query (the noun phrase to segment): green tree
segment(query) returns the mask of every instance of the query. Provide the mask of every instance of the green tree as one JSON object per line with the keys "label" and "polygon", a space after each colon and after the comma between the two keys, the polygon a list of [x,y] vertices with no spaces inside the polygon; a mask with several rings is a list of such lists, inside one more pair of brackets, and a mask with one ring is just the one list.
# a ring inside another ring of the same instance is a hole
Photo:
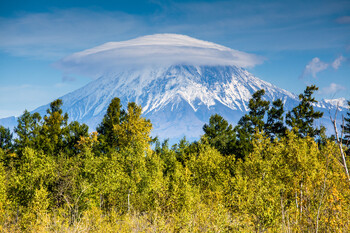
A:
{"label": "green tree", "polygon": [[348,110],[346,116],[345,118],[344,116],[344,125],[342,125],[344,137],[344,143],[348,146],[349,146],[350,138],[350,101],[348,100],[347,102],[348,106]]}
{"label": "green tree", "polygon": [[251,99],[250,99],[248,107],[249,107],[249,113],[243,116],[238,123],[238,126],[246,131],[251,134],[257,132],[257,130],[262,131],[265,123],[264,122],[264,117],[267,110],[268,112],[269,104],[271,102],[262,99],[262,97],[265,93],[265,90],[262,89],[257,91],[253,94]]}
{"label": "green tree", "polygon": [[26,147],[23,151],[22,157],[20,162],[16,168],[12,168],[9,178],[9,196],[11,196],[13,201],[19,205],[27,207],[30,203],[34,196],[35,190],[41,186],[46,187],[52,187],[55,179],[55,162],[51,157],[46,155],[31,148]]}
{"label": "green tree", "polygon": [[138,146],[142,148],[149,149],[149,144],[152,140],[150,133],[152,129],[152,125],[150,120],[141,117],[142,112],[142,108],[133,102],[128,104],[128,110],[125,116],[123,121],[118,124],[113,124],[113,134],[118,140],[119,146],[123,148],[124,147],[133,147]]}
{"label": "green tree", "polygon": [[[99,140],[110,149],[101,149],[106,152],[108,156],[101,158],[101,170],[103,174],[97,179],[100,179],[99,185],[101,194],[107,206],[117,205],[122,210],[127,212],[143,205],[140,199],[143,193],[147,188],[149,183],[146,182],[147,178],[146,157],[151,156],[150,143],[152,140],[150,136],[152,125],[149,121],[141,116],[142,108],[134,103],[129,103],[127,112],[120,110],[119,99],[113,99],[108,111],[102,123],[99,128],[100,136]],[[114,140],[108,141],[104,135],[110,135]],[[120,113],[123,115],[121,119]]]}
{"label": "green tree", "polygon": [[205,124],[203,127],[203,131],[205,132],[204,136],[208,139],[209,143],[215,148],[223,155],[228,155],[233,153],[234,151],[236,139],[236,134],[231,124],[227,124],[229,123],[221,116],[217,114],[211,116],[209,120],[209,124]]}
{"label": "green tree", "polygon": [[266,134],[270,136],[271,139],[278,138],[284,135],[287,128],[284,124],[284,115],[283,117],[284,112],[284,108],[283,103],[281,99],[277,99],[279,100],[275,100],[272,104],[272,106],[268,111],[267,116],[267,120],[265,126],[264,126]]}
{"label": "green tree", "polygon": [[197,187],[208,202],[216,200],[212,199],[220,199],[223,197],[223,193],[225,189],[225,183],[228,182],[230,174],[228,169],[225,164],[226,160],[224,156],[220,154],[217,150],[211,147],[205,140],[199,143],[199,153],[191,156],[188,162],[188,166],[191,171],[192,175],[192,180],[193,184]]}
{"label": "green tree", "polygon": [[0,126],[0,148],[4,150],[8,150],[12,148],[12,139],[13,135],[10,130],[9,128],[6,128],[1,125]]}
{"label": "green tree", "polygon": [[8,186],[7,184],[6,173],[5,168],[1,162],[0,163],[0,213],[1,213],[5,206],[7,201],[7,190]]}
{"label": "green tree", "polygon": [[[174,151],[175,152],[177,161],[179,161],[184,167],[185,165],[185,163],[189,160],[190,152],[193,149],[191,148],[198,147],[194,145],[198,142],[189,143],[191,142],[187,141],[186,137],[184,137],[177,143],[172,146],[172,151]],[[196,149],[195,150],[196,152]]]}
{"label": "green tree", "polygon": [[15,132],[17,136],[14,140],[16,149],[21,152],[25,147],[37,148],[39,146],[38,143],[39,133],[41,129],[40,122],[41,124],[41,117],[39,113],[34,113],[32,114],[26,110],[25,110],[23,114],[18,119],[18,125],[14,128],[14,132]]}
{"label": "green tree", "polygon": [[122,108],[122,106],[120,102],[120,99],[116,97],[115,99],[114,97],[108,107],[107,112],[104,117],[101,123],[97,128],[97,132],[99,133],[99,140],[101,144],[100,149],[105,152],[113,150],[119,150],[119,145],[120,145],[118,136],[114,131],[114,126],[116,125],[120,125],[124,120],[126,116],[126,112]]}
{"label": "green tree", "polygon": [[66,128],[68,121],[68,113],[63,114],[61,107],[63,103],[61,99],[58,99],[50,103],[50,108],[46,110],[48,115],[44,116],[44,120],[41,128],[40,135],[40,145],[44,152],[50,155],[54,155],[58,156],[59,153],[64,150],[64,139],[66,132]]}
{"label": "green tree", "polygon": [[301,137],[307,137],[305,136],[313,137],[318,136],[324,131],[323,127],[317,129],[314,125],[314,121],[322,117],[324,113],[314,110],[313,104],[317,102],[313,96],[312,96],[314,92],[318,90],[317,86],[313,85],[311,86],[307,86],[303,94],[300,94],[299,97],[300,102],[298,106],[295,107],[290,111],[286,114],[286,124],[292,128],[297,130],[297,134]]}
{"label": "green tree", "polygon": [[249,113],[244,115],[239,121],[235,129],[237,133],[237,138],[238,138],[236,150],[236,156],[239,158],[244,158],[248,153],[252,151],[251,137],[255,133],[259,131],[260,133],[264,128],[265,123],[264,118],[266,111],[268,111],[269,105],[270,102],[262,99],[262,97],[265,93],[265,90],[262,89],[255,92],[249,102]]}
{"label": "green tree", "polygon": [[89,128],[86,124],[81,124],[77,121],[73,121],[67,126],[65,134],[65,144],[64,146],[67,153],[72,156],[73,155],[77,155],[79,152],[79,143],[83,137],[84,138],[85,138],[89,136],[88,132]]}

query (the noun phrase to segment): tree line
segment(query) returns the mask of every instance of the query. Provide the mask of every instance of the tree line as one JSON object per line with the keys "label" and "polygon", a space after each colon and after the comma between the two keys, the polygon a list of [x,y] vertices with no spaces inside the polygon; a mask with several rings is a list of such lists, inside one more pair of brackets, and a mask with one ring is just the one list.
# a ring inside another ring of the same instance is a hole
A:
{"label": "tree line", "polygon": [[[317,86],[309,86],[299,95],[300,103],[290,111],[285,112],[282,100],[278,99],[271,103],[263,98],[265,90],[255,92],[249,102],[249,110],[234,127],[218,114],[211,116],[208,123],[203,126],[204,133],[198,141],[190,142],[184,138],[174,145],[169,145],[167,140],[161,142],[156,138],[151,137],[152,123],[141,115],[143,108],[132,102],[124,109],[117,97],[112,100],[102,121],[94,132],[90,133],[87,125],[75,121],[68,123],[68,115],[63,113],[61,99],[53,101],[43,119],[39,114],[26,111],[18,119],[18,124],[13,130],[15,137],[9,130],[0,125],[0,231],[15,232],[65,232],[69,231],[106,232],[154,231],[167,232],[215,232],[250,231],[295,232],[315,231],[320,232],[345,232],[350,230],[350,181],[345,170],[349,164],[346,159],[349,153],[350,127],[350,110],[344,119],[342,145],[333,137],[326,137],[324,127],[315,127],[314,121],[322,117],[322,113],[314,110],[313,104],[317,102],[313,96]],[[339,151],[339,145],[346,152],[343,160]]]}

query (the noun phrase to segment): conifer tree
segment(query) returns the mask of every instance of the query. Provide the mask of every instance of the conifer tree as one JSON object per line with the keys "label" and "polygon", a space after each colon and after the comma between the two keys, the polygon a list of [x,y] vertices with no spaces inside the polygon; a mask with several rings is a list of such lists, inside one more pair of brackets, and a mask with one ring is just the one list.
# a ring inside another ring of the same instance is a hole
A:
{"label": "conifer tree", "polygon": [[313,96],[312,96],[314,92],[318,90],[317,86],[313,85],[311,86],[307,86],[303,94],[300,94],[299,97],[300,102],[298,106],[295,107],[290,111],[286,114],[286,121],[287,125],[294,129],[297,129],[298,136],[303,137],[309,136],[312,137],[318,136],[324,131],[323,127],[317,129],[314,125],[314,121],[322,117],[324,113],[314,110],[313,104],[317,102]]}
{"label": "conifer tree", "polygon": [[179,143],[173,145],[171,150],[175,152],[177,161],[178,161],[184,166],[187,160],[188,162],[189,158],[189,153],[187,152],[191,144],[188,140],[187,142],[186,136],[179,141]]}
{"label": "conifer tree", "polygon": [[342,126],[344,133],[343,131],[344,137],[344,143],[348,146],[349,146],[350,138],[350,102],[349,100],[347,101],[348,107],[348,111],[346,117],[344,117],[344,125]]}
{"label": "conifer tree", "polygon": [[18,125],[14,128],[14,132],[16,133],[17,137],[14,139],[15,145],[18,151],[22,151],[25,147],[28,147],[35,148],[35,146],[38,146],[38,140],[41,126],[40,125],[41,121],[41,117],[39,113],[34,113],[32,114],[26,110],[25,110],[22,116],[19,117],[17,121],[18,121]]}
{"label": "conifer tree", "polygon": [[97,128],[97,132],[99,133],[99,140],[101,144],[100,149],[105,152],[118,149],[119,145],[119,142],[118,135],[115,134],[114,130],[114,126],[120,124],[124,121],[126,114],[125,110],[122,109],[122,106],[120,102],[120,99],[116,97],[116,98],[112,99],[112,100],[108,107],[107,112],[104,117],[101,123]]}
{"label": "conifer tree", "polygon": [[262,97],[265,93],[265,90],[262,89],[255,92],[249,102],[249,113],[244,115],[239,121],[235,129],[237,132],[237,136],[238,140],[236,150],[236,155],[238,158],[242,158],[249,153],[252,149],[251,141],[253,134],[264,129],[264,118],[265,114],[269,107],[270,102],[262,99]]}
{"label": "conifer tree", "polygon": [[229,123],[221,116],[217,114],[211,116],[209,120],[209,124],[205,124],[203,127],[203,131],[205,132],[204,136],[208,138],[209,144],[213,146],[215,148],[223,155],[228,155],[233,153],[235,145],[236,139],[236,134],[231,124],[227,124]]}
{"label": "conifer tree", "polygon": [[6,128],[1,125],[0,126],[0,148],[4,150],[8,150],[12,148],[12,139],[13,135],[10,130],[9,128]]}
{"label": "conifer tree", "polygon": [[61,108],[62,104],[62,99],[58,99],[50,103],[50,108],[46,110],[48,115],[44,116],[44,121],[40,133],[40,142],[43,150],[50,155],[54,155],[54,154],[58,155],[58,153],[64,149],[64,139],[66,132],[66,128],[68,121],[68,113],[63,114],[63,112]]}
{"label": "conifer tree", "polygon": [[79,122],[75,121],[73,121],[67,126],[65,138],[65,145],[64,145],[68,154],[72,155],[76,155],[79,151],[78,146],[79,143],[82,138],[86,138],[89,136],[88,131],[89,127],[85,124],[80,124]]}
{"label": "conifer tree", "polygon": [[243,116],[238,123],[239,128],[241,128],[245,130],[251,134],[255,133],[257,129],[262,132],[264,125],[264,118],[265,114],[268,109],[269,105],[269,101],[263,100],[262,97],[265,93],[265,90],[261,89],[262,90],[259,90],[253,94],[251,99],[250,99],[248,107],[249,107],[249,113]]}
{"label": "conifer tree", "polygon": [[265,132],[269,135],[272,140],[276,137],[280,137],[284,135],[287,128],[284,125],[284,118],[283,116],[284,112],[284,108],[283,103],[281,99],[278,99],[272,103],[272,107],[268,110],[267,117],[267,121],[264,128],[265,128]]}

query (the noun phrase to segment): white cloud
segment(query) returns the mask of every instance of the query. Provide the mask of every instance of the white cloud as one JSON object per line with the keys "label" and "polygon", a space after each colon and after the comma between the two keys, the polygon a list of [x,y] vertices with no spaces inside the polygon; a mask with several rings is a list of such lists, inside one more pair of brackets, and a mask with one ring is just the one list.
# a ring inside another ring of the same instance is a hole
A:
{"label": "white cloud", "polygon": [[335,83],[331,83],[329,86],[322,88],[319,92],[319,94],[327,95],[334,94],[340,91],[346,90],[347,89],[343,86]]}
{"label": "white cloud", "polygon": [[339,57],[334,60],[332,64],[331,64],[333,68],[337,70],[340,66],[341,66],[342,62],[346,60],[346,58],[341,55]]}
{"label": "white cloud", "polygon": [[77,74],[88,75],[95,78],[105,73],[118,71],[119,69],[141,66],[168,65],[180,64],[197,65],[233,65],[241,67],[252,67],[263,62],[263,58],[256,55],[239,51],[213,43],[192,38],[188,36],[175,34],[156,34],[154,35],[146,36],[126,41],[106,43],[102,45],[70,55],[57,62],[55,66],[68,74],[74,73]]}
{"label": "white cloud", "polygon": [[326,63],[321,61],[318,57],[315,57],[307,64],[301,77],[304,77],[311,74],[313,78],[316,78],[317,73],[318,73],[328,68],[329,64]]}

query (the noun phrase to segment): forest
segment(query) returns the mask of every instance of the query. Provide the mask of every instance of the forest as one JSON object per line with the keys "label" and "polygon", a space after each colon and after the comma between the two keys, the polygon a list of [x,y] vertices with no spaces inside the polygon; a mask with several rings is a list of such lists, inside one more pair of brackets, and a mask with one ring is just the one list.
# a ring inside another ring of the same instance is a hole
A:
{"label": "forest", "polygon": [[313,96],[317,86],[309,86],[299,95],[300,103],[290,111],[285,112],[282,99],[271,103],[264,100],[265,90],[256,91],[249,102],[249,110],[234,127],[218,114],[212,116],[203,127],[203,134],[198,141],[190,142],[184,138],[174,145],[151,136],[152,123],[142,116],[142,108],[133,102],[123,107],[118,97],[112,100],[102,121],[94,132],[90,133],[88,126],[75,121],[69,122],[69,116],[62,111],[62,101],[58,99],[52,102],[45,116],[25,111],[18,119],[18,124],[13,130],[0,126],[0,232],[350,232],[350,179],[348,169],[350,130],[350,109],[342,122],[333,122],[340,133],[330,137],[325,135],[325,127],[316,127],[314,123],[324,114],[314,110],[313,104],[317,102]]}

